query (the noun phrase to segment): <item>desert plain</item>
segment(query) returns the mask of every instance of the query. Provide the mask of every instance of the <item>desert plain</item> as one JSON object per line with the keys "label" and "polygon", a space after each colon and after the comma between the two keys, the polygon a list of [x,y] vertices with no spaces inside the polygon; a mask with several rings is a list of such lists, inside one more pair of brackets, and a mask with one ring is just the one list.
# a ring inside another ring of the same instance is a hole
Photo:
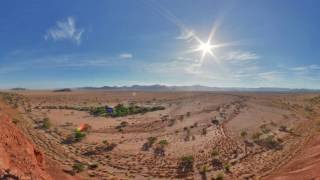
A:
{"label": "desert plain", "polygon": [[[74,90],[70,92],[36,91],[26,91],[9,91],[1,93],[1,117],[7,117],[10,121],[8,126],[15,126],[22,135],[35,150],[42,154],[41,165],[33,165],[32,169],[17,165],[25,152],[14,152],[18,147],[8,141],[11,150],[7,165],[24,173],[16,174],[12,171],[6,174],[14,177],[40,179],[181,179],[311,179],[319,177],[320,163],[319,141],[320,119],[320,93],[250,92],[148,92],[88,90]],[[40,174],[28,172],[38,166]],[[2,144],[1,153],[10,150]]]}

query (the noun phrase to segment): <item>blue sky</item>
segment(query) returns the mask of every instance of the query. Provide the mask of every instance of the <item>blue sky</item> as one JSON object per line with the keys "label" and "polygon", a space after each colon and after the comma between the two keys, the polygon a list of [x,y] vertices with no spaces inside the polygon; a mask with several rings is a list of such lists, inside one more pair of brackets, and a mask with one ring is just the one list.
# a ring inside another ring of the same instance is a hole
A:
{"label": "blue sky", "polygon": [[[278,87],[301,88],[320,88],[320,38],[319,34],[320,22],[320,2],[315,0],[311,1],[286,0],[282,1],[275,0],[263,1],[241,0],[157,0],[110,0],[106,1],[96,0],[81,0],[55,1],[33,0],[24,1],[14,0],[1,2],[0,12],[0,88],[24,87],[41,89],[46,88],[116,85],[151,84],[182,85],[202,85],[218,87]],[[214,33],[209,43],[211,51],[202,58],[203,49],[199,50],[200,42],[206,42],[213,31]]]}

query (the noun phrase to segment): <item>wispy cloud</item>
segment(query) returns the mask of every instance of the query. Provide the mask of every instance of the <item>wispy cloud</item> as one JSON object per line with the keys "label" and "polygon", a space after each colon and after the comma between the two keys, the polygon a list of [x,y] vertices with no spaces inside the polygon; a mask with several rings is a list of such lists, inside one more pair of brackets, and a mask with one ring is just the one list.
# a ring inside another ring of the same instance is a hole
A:
{"label": "wispy cloud", "polygon": [[123,53],[119,55],[119,58],[124,59],[129,59],[133,58],[133,54],[129,53]]}
{"label": "wispy cloud", "polygon": [[250,52],[246,51],[233,51],[226,53],[223,57],[222,55],[222,59],[227,60],[237,60],[242,61],[251,60],[255,60],[260,58],[260,56],[259,56],[255,53]]}
{"label": "wispy cloud", "polygon": [[279,79],[281,74],[282,74],[282,72],[274,71],[270,71],[268,72],[264,72],[256,74],[258,75],[258,78],[269,81],[274,81]]}
{"label": "wispy cloud", "polygon": [[176,37],[176,39],[183,40],[188,40],[186,41],[192,40],[193,40],[193,39],[195,35],[193,31],[192,30],[188,30],[185,29],[181,30],[181,31],[180,35]]}
{"label": "wispy cloud", "polygon": [[297,67],[289,68],[290,70],[295,71],[305,71],[309,68],[306,66],[300,66],[302,67]]}
{"label": "wispy cloud", "polygon": [[5,74],[9,74],[22,71],[34,69],[49,69],[68,68],[72,69],[91,68],[105,68],[112,67],[121,66],[125,64],[129,64],[123,61],[119,61],[120,57],[116,56],[100,55],[95,56],[86,54],[69,54],[67,55],[62,55],[34,56],[26,58],[19,57],[16,62],[11,62],[0,64],[0,75]]}
{"label": "wispy cloud", "polygon": [[84,29],[80,28],[78,28],[77,29],[75,20],[73,17],[69,17],[65,19],[60,21],[57,21],[55,25],[55,26],[52,27],[48,29],[44,37],[46,41],[47,40],[52,39],[52,40],[57,41],[66,40],[70,40],[74,42],[79,45],[81,43],[81,39],[84,32]]}
{"label": "wispy cloud", "polygon": [[303,72],[301,71],[316,70],[320,70],[320,65],[312,64],[313,65],[301,66],[300,66],[289,68],[289,70],[294,71]]}
{"label": "wispy cloud", "polygon": [[320,65],[310,65],[309,68],[312,69],[316,70],[320,70]]}
{"label": "wispy cloud", "polygon": [[[201,64],[198,63],[198,59],[194,59],[189,57],[179,57],[166,61],[153,64],[148,65],[146,69],[153,73],[158,73],[175,76],[179,76],[183,78],[187,78],[186,77],[194,79],[203,80],[209,82],[215,81],[216,82],[232,82],[239,81],[242,79],[247,79],[252,77],[258,72],[259,68],[254,61],[234,61],[234,62],[223,60],[225,61],[219,61],[219,63],[213,59],[207,59]],[[244,57],[241,57],[241,60],[244,60]],[[253,58],[252,56],[247,58]]]}

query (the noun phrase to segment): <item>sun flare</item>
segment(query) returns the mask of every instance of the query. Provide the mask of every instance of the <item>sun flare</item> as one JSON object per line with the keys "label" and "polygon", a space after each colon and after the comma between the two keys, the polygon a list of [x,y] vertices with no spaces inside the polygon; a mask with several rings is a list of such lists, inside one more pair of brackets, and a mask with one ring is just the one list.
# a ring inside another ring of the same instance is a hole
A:
{"label": "sun flare", "polygon": [[198,51],[203,51],[201,52],[205,55],[208,54],[208,53],[212,55],[213,54],[212,49],[213,51],[213,45],[209,44],[211,43],[209,42],[205,43],[201,43],[198,48]]}
{"label": "sun flare", "polygon": [[198,38],[198,43],[199,43],[196,49],[194,49],[194,51],[199,52],[201,52],[201,58],[199,59],[199,63],[202,64],[206,56],[209,54],[210,56],[215,58],[214,51],[212,50],[214,50],[216,46],[212,44],[211,43],[211,39],[209,38],[210,39],[206,42],[204,42],[199,39]]}
{"label": "sun flare", "polygon": [[198,37],[193,31],[190,31],[189,33],[192,38],[197,44],[189,51],[187,52],[191,53],[195,53],[196,52],[201,53],[201,57],[197,59],[197,61],[196,63],[200,66],[202,66],[205,61],[205,60],[208,55],[212,58],[207,60],[213,61],[217,63],[220,63],[220,59],[217,57],[218,51],[218,49],[229,46],[232,46],[236,44],[234,42],[224,43],[218,43],[216,39],[216,33],[220,24],[220,21],[219,21],[215,23],[212,28],[207,39],[208,40],[203,40]]}

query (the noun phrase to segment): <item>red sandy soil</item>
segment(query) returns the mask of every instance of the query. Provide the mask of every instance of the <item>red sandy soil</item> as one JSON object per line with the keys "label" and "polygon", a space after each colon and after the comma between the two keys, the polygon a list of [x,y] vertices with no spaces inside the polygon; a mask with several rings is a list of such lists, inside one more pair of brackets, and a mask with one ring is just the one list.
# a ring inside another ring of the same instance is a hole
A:
{"label": "red sandy soil", "polygon": [[0,124],[0,174],[8,174],[8,176],[17,177],[24,179],[28,178],[39,179],[52,179],[44,170],[44,157],[42,153],[38,150],[35,147],[15,125],[11,121],[10,117],[2,113],[3,109],[1,109]]}
{"label": "red sandy soil", "polygon": [[266,178],[267,179],[280,180],[319,180],[320,178],[320,134],[315,135],[317,136],[312,137],[312,139],[307,144],[289,163],[282,167],[277,171],[273,174]]}
{"label": "red sandy soil", "polygon": [[12,121],[16,117],[18,113],[0,102],[0,179],[41,179],[45,180],[56,179],[72,179],[71,177],[63,173],[59,167],[56,163],[46,158],[43,153],[36,148],[35,146]]}

